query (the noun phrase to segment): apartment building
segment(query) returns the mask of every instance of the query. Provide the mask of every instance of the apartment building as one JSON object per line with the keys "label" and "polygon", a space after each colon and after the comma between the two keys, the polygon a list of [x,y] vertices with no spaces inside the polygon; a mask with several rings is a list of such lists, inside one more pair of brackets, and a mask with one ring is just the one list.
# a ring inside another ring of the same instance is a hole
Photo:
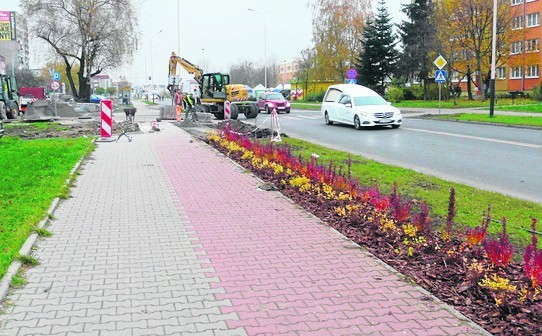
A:
{"label": "apartment building", "polygon": [[24,17],[13,11],[0,11],[0,55],[4,57],[5,61],[6,70],[10,72],[12,68],[19,69],[29,69],[29,39],[26,20]]}
{"label": "apartment building", "polygon": [[279,64],[278,65],[278,84],[285,84],[290,83],[290,80],[295,79],[295,77],[299,69],[299,61],[298,59],[294,59],[291,61],[286,61],[286,60]]}
{"label": "apartment building", "polygon": [[496,69],[496,91],[527,91],[541,85],[540,69],[542,62],[540,47],[540,42],[542,38],[542,29],[540,23],[540,18],[542,11],[542,0],[509,0],[511,9],[513,16],[512,28],[515,33],[511,43],[510,56],[506,66],[501,66]]}

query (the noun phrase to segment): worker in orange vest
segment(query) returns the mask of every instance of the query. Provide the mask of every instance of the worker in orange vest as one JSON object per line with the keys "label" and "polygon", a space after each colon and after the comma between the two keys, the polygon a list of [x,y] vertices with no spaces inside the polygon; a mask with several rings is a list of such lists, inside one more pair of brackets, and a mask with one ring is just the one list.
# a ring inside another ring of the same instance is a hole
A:
{"label": "worker in orange vest", "polygon": [[182,116],[183,104],[182,106],[183,100],[183,98],[179,89],[177,89],[176,91],[175,89],[174,99],[176,114],[176,119],[177,121],[181,121],[183,120]]}

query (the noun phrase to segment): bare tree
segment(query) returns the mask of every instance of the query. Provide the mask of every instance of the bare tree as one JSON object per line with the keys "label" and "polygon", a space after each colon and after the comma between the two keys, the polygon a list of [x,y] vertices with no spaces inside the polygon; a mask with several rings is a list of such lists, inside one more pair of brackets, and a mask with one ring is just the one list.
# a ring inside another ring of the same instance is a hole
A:
{"label": "bare tree", "polygon": [[304,93],[308,91],[308,84],[309,80],[313,77],[315,57],[316,52],[314,48],[306,48],[301,51],[300,56],[299,63],[299,67],[296,76],[298,80],[302,81],[304,89]]}
{"label": "bare tree", "polygon": [[[30,32],[47,43],[51,49],[64,63],[70,87],[74,97],[80,101],[88,101],[90,96],[90,78],[107,69],[113,69],[130,61],[137,44],[136,31],[138,23],[131,0],[21,0],[21,6],[28,19]],[[79,66],[77,74],[79,86],[75,85],[71,69]]]}
{"label": "bare tree", "polygon": [[312,23],[313,27],[313,37],[316,51],[315,60],[316,73],[320,79],[330,79],[340,81],[344,78],[347,68],[353,66],[356,58],[359,53],[361,44],[360,37],[363,30],[365,20],[371,13],[371,0],[315,0],[312,6],[314,11]]}

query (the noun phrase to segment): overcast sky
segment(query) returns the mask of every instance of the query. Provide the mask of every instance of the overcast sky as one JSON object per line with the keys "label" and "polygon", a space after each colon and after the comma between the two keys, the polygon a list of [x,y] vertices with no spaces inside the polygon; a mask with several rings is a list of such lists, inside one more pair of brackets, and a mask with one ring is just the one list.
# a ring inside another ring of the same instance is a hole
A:
{"label": "overcast sky", "polygon": [[[202,68],[205,72],[218,71],[227,71],[231,65],[243,60],[249,60],[264,65],[264,47],[266,43],[268,64],[274,62],[280,63],[298,56],[301,50],[310,46],[312,38],[312,13],[305,0],[276,0],[272,1],[236,0],[133,0],[139,12],[141,36],[140,47],[131,64],[127,64],[120,69],[106,72],[116,81],[120,75],[124,75],[135,84],[149,83],[148,76],[152,75],[152,83],[157,84],[167,84],[167,62],[172,51]],[[400,11],[401,5],[410,0],[387,0],[386,5],[395,22],[399,22],[405,18]],[[44,54],[37,47],[31,47],[31,67],[42,67]],[[0,0],[0,10],[12,10],[19,11],[18,0]],[[264,38],[264,17],[265,19],[266,40]],[[373,0],[373,7],[378,2]]]}

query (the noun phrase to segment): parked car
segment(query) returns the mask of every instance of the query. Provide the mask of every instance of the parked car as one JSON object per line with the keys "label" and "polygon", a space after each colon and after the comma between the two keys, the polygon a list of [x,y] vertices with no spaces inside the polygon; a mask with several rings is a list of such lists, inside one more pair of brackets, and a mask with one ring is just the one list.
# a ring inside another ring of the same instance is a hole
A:
{"label": "parked car", "polygon": [[105,99],[105,97],[98,95],[91,95],[90,98],[90,102],[93,103],[100,103],[101,101],[101,100]]}
{"label": "parked car", "polygon": [[281,93],[277,92],[264,92],[259,95],[257,102],[257,106],[259,111],[266,111],[267,113],[271,113],[273,109],[276,109],[277,113],[283,112],[290,113],[290,108],[291,110],[290,104],[284,97]]}
{"label": "parked car", "polygon": [[327,90],[321,108],[321,113],[327,125],[331,125],[335,122],[352,125],[358,130],[365,127],[383,126],[388,125],[394,128],[399,128],[402,122],[402,115],[399,109],[394,107],[377,93],[369,88],[355,84],[339,84],[330,86]]}

